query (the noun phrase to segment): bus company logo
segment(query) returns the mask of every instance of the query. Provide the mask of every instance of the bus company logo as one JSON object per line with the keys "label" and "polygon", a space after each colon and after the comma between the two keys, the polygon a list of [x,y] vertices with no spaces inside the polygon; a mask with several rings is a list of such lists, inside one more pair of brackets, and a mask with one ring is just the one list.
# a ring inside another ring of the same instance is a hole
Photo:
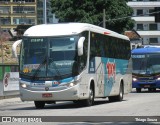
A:
{"label": "bus company logo", "polygon": [[45,90],[48,91],[49,91],[49,87],[45,87]]}
{"label": "bus company logo", "polygon": [[115,81],[116,69],[116,64],[114,63],[108,62],[106,65],[108,77],[108,79],[113,78]]}
{"label": "bus company logo", "polygon": [[53,81],[52,83],[53,85],[57,85],[61,83],[57,81]]}

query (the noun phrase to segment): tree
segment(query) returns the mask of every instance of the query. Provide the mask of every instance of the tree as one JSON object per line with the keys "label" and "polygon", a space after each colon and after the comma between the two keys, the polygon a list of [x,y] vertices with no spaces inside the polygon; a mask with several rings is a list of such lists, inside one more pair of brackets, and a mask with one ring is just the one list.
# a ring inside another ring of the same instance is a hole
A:
{"label": "tree", "polygon": [[0,42],[1,50],[1,54],[0,55],[2,59],[1,63],[3,64],[4,59],[3,54],[3,43],[7,42],[6,41],[6,37],[4,35],[3,31],[1,30],[1,26],[0,28]]}
{"label": "tree", "polygon": [[131,16],[133,12],[132,8],[131,8],[126,4],[128,0],[51,0],[51,4],[52,12],[55,13],[56,16],[59,20],[59,22],[78,22],[89,23],[102,26],[103,16],[103,9],[107,10],[106,11],[106,28],[117,32],[122,33],[126,30],[128,30],[132,29],[134,25],[134,21],[129,18],[125,18],[117,20],[112,20],[110,19],[115,19],[117,18]]}

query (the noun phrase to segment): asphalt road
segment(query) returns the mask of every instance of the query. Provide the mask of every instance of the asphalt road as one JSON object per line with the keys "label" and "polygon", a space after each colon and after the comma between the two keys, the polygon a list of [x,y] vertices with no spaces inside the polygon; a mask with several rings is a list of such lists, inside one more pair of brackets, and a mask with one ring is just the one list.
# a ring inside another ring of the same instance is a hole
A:
{"label": "asphalt road", "polygon": [[149,92],[145,90],[140,93],[136,93],[134,89],[132,92],[124,96],[124,100],[121,102],[112,102],[112,103],[108,101],[108,98],[104,99],[96,99],[95,101],[95,105],[90,107],[83,107],[75,105],[73,102],[58,102],[55,104],[47,104],[44,109],[36,109],[33,102],[21,102],[19,98],[6,99],[0,100],[0,116],[2,117],[7,116],[18,117],[16,118],[34,117],[36,118],[43,115],[44,119],[42,118],[41,120],[47,119],[52,122],[55,120],[57,122],[61,124],[65,124],[66,120],[68,124],[68,122],[74,122],[73,124],[75,123],[76,119],[81,122],[78,124],[84,124],[84,122],[88,124],[90,124],[89,123],[85,121],[94,122],[94,124],[96,124],[101,121],[101,124],[107,124],[103,122],[106,122],[112,124],[115,122],[118,123],[116,122],[122,121],[118,124],[122,124],[123,121],[126,125],[130,120],[130,125],[134,121],[139,124],[154,124],[160,124],[160,112],[160,89],[155,92]]}

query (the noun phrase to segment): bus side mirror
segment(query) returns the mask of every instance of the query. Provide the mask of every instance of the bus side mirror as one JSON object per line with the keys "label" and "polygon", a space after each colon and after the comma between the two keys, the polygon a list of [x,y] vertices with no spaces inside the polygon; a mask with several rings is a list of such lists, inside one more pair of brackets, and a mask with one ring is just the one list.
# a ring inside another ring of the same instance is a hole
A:
{"label": "bus side mirror", "polygon": [[83,54],[83,45],[85,38],[86,37],[80,37],[80,39],[78,41],[78,48],[77,46],[78,50],[78,56],[82,56]]}
{"label": "bus side mirror", "polygon": [[17,40],[17,41],[13,43],[12,48],[12,56],[13,58],[17,58],[17,46],[22,42],[22,38],[21,40]]}

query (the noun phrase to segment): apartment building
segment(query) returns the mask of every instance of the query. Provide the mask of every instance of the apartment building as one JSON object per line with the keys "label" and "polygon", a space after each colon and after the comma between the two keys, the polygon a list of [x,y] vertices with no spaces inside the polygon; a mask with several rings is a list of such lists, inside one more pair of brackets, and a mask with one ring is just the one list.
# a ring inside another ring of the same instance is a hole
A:
{"label": "apartment building", "polygon": [[[31,25],[42,24],[44,23],[44,13],[43,9],[44,5],[44,0],[0,0],[0,28],[4,31],[10,30],[14,30],[17,26],[17,25],[24,24],[26,25],[27,24]],[[58,23],[58,19],[56,19],[54,14],[52,14],[50,4],[50,0],[46,0],[46,6],[47,23]]]}
{"label": "apartment building", "polygon": [[155,22],[155,18],[153,14],[154,11],[155,13],[155,7],[160,7],[160,0],[128,0],[130,1],[126,4],[129,6],[133,8],[134,12],[133,17],[132,17],[135,21],[136,22],[134,28],[141,37],[143,41],[143,44],[149,44],[156,45],[160,45],[160,25],[159,21],[158,23]]}
{"label": "apartment building", "polygon": [[18,26],[16,25],[23,24],[30,24],[34,25],[37,24],[37,11],[36,13],[37,7],[37,0],[0,0],[0,25],[2,30],[12,30],[16,28]]}

